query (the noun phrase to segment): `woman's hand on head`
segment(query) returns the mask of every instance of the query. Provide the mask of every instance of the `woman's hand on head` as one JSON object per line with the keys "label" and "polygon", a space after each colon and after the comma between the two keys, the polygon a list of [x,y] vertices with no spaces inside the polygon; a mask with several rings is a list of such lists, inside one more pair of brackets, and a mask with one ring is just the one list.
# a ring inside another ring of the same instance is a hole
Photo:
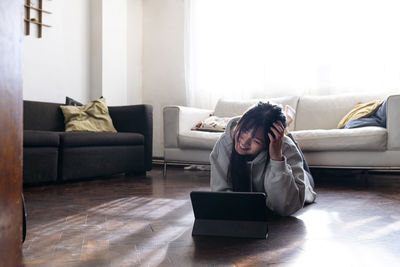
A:
{"label": "woman's hand on head", "polygon": [[270,139],[269,150],[269,154],[271,159],[277,161],[281,161],[283,160],[283,156],[282,152],[284,135],[284,128],[283,124],[279,121],[273,123],[273,127],[270,128],[273,133],[274,134],[268,133],[269,141]]}

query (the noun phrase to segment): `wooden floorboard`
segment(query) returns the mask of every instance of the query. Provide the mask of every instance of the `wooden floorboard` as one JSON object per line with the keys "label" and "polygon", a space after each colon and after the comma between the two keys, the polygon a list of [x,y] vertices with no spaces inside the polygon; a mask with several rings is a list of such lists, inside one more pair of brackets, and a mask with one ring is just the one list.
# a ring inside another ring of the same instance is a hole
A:
{"label": "wooden floorboard", "polygon": [[144,177],[114,177],[106,179],[25,188],[24,192],[28,214],[28,224],[27,238],[23,246],[23,256],[24,266],[400,266],[400,175],[382,175],[359,179],[355,173],[345,174],[338,172],[316,173],[317,202],[289,217],[275,218],[269,222],[269,238],[264,240],[206,237],[191,237],[194,218],[188,193],[194,190],[209,190],[209,171],[190,171],[175,167],[168,167],[167,177],[163,179],[161,167],[156,167]]}

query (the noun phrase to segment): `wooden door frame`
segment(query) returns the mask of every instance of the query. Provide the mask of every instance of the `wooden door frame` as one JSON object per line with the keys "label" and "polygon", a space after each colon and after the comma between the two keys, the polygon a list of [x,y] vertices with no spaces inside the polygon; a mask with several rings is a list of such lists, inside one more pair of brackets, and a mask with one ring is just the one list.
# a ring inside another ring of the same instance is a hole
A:
{"label": "wooden door frame", "polygon": [[22,136],[23,132],[22,119],[22,49],[23,27],[23,0],[2,0],[0,3],[0,266],[22,266],[22,260],[22,157]]}

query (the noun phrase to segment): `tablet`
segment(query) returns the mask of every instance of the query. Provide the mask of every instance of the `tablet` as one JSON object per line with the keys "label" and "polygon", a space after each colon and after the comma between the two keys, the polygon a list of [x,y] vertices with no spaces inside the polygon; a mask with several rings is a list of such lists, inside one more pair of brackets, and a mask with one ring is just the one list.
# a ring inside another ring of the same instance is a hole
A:
{"label": "tablet", "polygon": [[214,192],[192,191],[190,195],[195,218],[195,222],[193,228],[192,235],[224,236],[235,237],[258,238],[266,238],[268,235],[268,228],[266,220],[269,216],[270,212],[266,206],[266,194],[259,192]]}

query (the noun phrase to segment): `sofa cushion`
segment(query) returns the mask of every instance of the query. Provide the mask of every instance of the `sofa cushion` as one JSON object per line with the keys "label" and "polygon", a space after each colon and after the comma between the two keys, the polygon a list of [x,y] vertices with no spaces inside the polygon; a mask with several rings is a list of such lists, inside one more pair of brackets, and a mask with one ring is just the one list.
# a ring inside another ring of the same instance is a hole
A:
{"label": "sofa cushion", "polygon": [[294,130],[298,131],[301,130],[328,129],[336,129],[339,122],[356,104],[363,103],[379,99],[385,100],[387,96],[382,94],[360,95],[356,94],[352,95],[340,95],[318,96],[304,96],[299,99],[296,112],[295,126]]}
{"label": "sofa cushion", "polygon": [[366,127],[351,129],[310,130],[294,131],[292,134],[299,144],[303,151],[336,151],[340,150],[344,151],[359,150],[374,150],[383,151],[386,149],[387,141],[387,129],[380,127],[374,127]]}
{"label": "sofa cushion", "polygon": [[60,143],[60,133],[58,132],[44,131],[28,130],[24,130],[23,143],[24,147],[58,147]]}
{"label": "sofa cushion", "polygon": [[65,131],[64,118],[62,112],[60,108],[60,104],[34,101],[23,100],[23,126],[24,130],[54,131]]}
{"label": "sofa cushion", "polygon": [[250,106],[257,104],[260,100],[256,99],[246,100],[237,100],[223,99],[219,99],[215,107],[213,115],[217,116],[218,117],[233,117],[242,115]]}
{"label": "sofa cushion", "polygon": [[187,131],[179,134],[178,139],[179,147],[182,148],[190,148],[207,149],[212,150],[215,144],[218,139],[222,134],[222,132],[211,132],[191,131]]}
{"label": "sofa cushion", "polygon": [[94,146],[109,146],[132,145],[144,145],[144,137],[142,134],[134,133],[120,133],[102,132],[98,133],[94,132],[66,132],[61,134],[61,144],[66,147]]}
{"label": "sofa cushion", "polygon": [[[213,115],[220,117],[233,117],[242,115],[246,111],[247,111],[249,107],[256,104],[260,101],[265,102],[269,102],[273,104],[281,105],[283,107],[287,105],[291,106],[295,110],[296,110],[299,97],[297,96],[289,96],[285,97],[273,98],[266,99],[238,100],[220,99],[216,105]],[[294,123],[292,123],[289,128],[289,130],[294,130]]]}
{"label": "sofa cushion", "polygon": [[299,96],[288,96],[286,97],[272,98],[244,100],[238,100],[220,99],[217,103],[214,111],[214,115],[220,117],[232,117],[241,115],[251,106],[258,103],[260,101],[266,102],[270,102],[273,104],[279,104],[283,106],[288,105],[296,109]]}

